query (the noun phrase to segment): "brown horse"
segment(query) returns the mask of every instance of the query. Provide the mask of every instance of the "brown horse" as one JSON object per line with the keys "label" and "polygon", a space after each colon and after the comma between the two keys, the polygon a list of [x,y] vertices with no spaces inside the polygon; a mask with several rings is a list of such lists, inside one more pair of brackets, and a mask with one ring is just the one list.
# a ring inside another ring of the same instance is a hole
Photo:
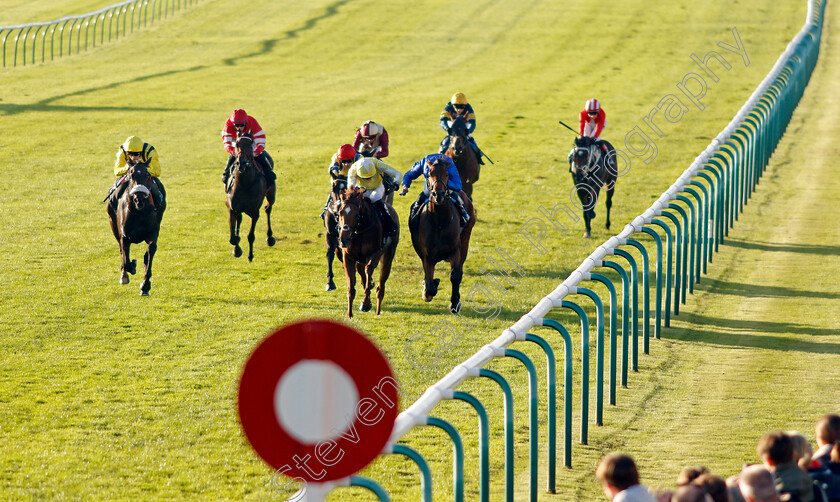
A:
{"label": "brown horse", "polygon": [[449,147],[445,153],[448,156],[454,161],[463,185],[463,190],[471,200],[472,195],[473,185],[479,179],[480,167],[477,157],[473,149],[469,144],[468,134],[466,123],[462,117],[458,116],[453,122],[449,129]]}
{"label": "brown horse", "polygon": [[361,277],[365,293],[360,311],[368,311],[372,308],[370,295],[373,274],[378,262],[381,266],[379,282],[377,288],[377,300],[376,315],[380,314],[382,302],[385,294],[385,284],[389,276],[393,260],[399,240],[399,219],[392,206],[386,206],[392,219],[395,230],[394,235],[386,239],[383,246],[383,228],[373,204],[364,195],[364,189],[352,187],[342,191],[337,209],[339,230],[338,241],[343,262],[348,289],[348,302],[347,317],[352,318],[352,310],[355,293],[356,271]]}
{"label": "brown horse", "polygon": [[434,278],[435,264],[441,261],[448,261],[451,267],[450,278],[452,290],[449,308],[452,313],[460,311],[460,287],[463,271],[463,266],[467,256],[471,232],[475,222],[475,213],[472,202],[463,191],[458,193],[463,201],[470,219],[462,228],[460,211],[451,199],[453,194],[448,187],[448,166],[446,162],[437,161],[430,166],[428,179],[429,199],[417,211],[416,216],[408,222],[414,247],[423,264],[424,272],[424,282],[423,299],[428,302],[437,294],[439,279]]}
{"label": "brown horse", "polygon": [[251,218],[251,225],[248,235],[249,249],[248,260],[253,261],[253,245],[255,238],[255,228],[259,215],[259,210],[265,198],[266,202],[265,209],[267,223],[267,244],[272,247],[275,243],[271,227],[270,215],[275,198],[275,185],[267,189],[267,182],[256,162],[253,155],[253,141],[249,136],[238,137],[235,143],[235,150],[236,160],[231,168],[232,174],[230,183],[231,187],[227,194],[226,203],[229,213],[230,238],[229,242],[234,246],[233,255],[239,258],[242,254],[242,250],[239,245],[240,240],[239,233],[243,212]]}
{"label": "brown horse", "polygon": [[[129,182],[116,204],[109,203],[107,209],[113,234],[119,244],[122,258],[120,284],[129,284],[128,274],[136,274],[136,260],[131,260],[129,252],[131,243],[147,242],[147,248],[144,258],[145,270],[144,279],[141,285],[141,295],[148,296],[151,287],[152,263],[157,247],[160,225],[165,208],[165,198],[156,206],[149,188],[153,181],[146,164],[137,164],[129,167],[127,174]],[[166,196],[163,186],[158,179],[157,183],[162,195]]]}
{"label": "brown horse", "polygon": [[345,176],[340,176],[333,180],[328,207],[324,214],[325,236],[327,252],[326,257],[328,266],[326,291],[331,291],[337,289],[334,282],[333,265],[333,261],[337,253],[339,261],[343,260],[342,252],[338,247],[338,227],[339,227],[337,210],[340,203],[340,194],[346,187],[347,180]]}

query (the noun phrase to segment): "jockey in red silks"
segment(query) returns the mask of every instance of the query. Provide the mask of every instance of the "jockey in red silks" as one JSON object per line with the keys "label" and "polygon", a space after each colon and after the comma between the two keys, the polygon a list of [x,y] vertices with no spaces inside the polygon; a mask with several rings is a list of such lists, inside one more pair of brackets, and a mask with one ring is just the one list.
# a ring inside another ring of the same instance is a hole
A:
{"label": "jockey in red silks", "polygon": [[230,173],[230,169],[236,159],[234,144],[238,136],[249,135],[253,141],[254,156],[255,160],[264,173],[269,187],[273,187],[276,176],[273,171],[273,160],[265,150],[266,142],[266,136],[264,131],[257,121],[242,109],[236,109],[226,121],[222,131],[223,146],[230,155],[223,176],[223,182],[226,186]]}
{"label": "jockey in red silks", "polygon": [[598,140],[602,151],[607,152],[607,147],[600,140],[600,135],[606,124],[606,114],[601,108],[600,103],[597,99],[593,98],[586,101],[584,109],[579,113],[579,135],[594,138]]}

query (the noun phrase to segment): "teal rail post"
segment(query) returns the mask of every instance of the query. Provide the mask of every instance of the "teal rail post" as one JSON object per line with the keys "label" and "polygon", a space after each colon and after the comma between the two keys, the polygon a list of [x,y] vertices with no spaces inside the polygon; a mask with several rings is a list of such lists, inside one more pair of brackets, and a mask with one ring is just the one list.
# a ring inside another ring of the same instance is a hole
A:
{"label": "teal rail post", "polygon": [[538,429],[538,394],[537,375],[535,366],[531,360],[523,353],[517,350],[504,348],[504,357],[512,357],[519,360],[527,369],[529,377],[529,442],[530,440],[529,455],[530,482],[529,485],[531,502],[537,502],[538,470],[538,452],[539,448],[538,441],[539,436]]}
{"label": "teal rail post", "polygon": [[[709,223],[712,219],[712,204],[709,189],[702,183],[696,180],[691,180],[688,184],[698,187],[703,193],[702,215],[700,219],[702,228],[698,229],[698,233],[702,235],[702,242],[700,254],[697,256],[702,256],[702,273],[706,273],[710,254],[710,246]],[[698,282],[700,282],[701,273],[699,264],[697,268]],[[696,175],[701,176],[702,172]],[[688,186],[685,190],[688,191]]]}
{"label": "teal rail post", "polygon": [[[674,238],[675,259],[674,270],[674,307],[673,311],[674,315],[679,315],[679,309],[681,285],[681,276],[680,272],[681,268],[682,244],[682,233],[680,219],[675,215],[665,211],[659,211],[659,215],[668,218],[675,225]],[[667,322],[666,326],[670,324]]]}
{"label": "teal rail post", "polygon": [[588,318],[584,310],[580,306],[573,302],[566,300],[561,300],[561,308],[568,308],[572,310],[579,316],[581,328],[581,406],[580,429],[580,440],[581,444],[587,444],[588,440],[588,419],[589,397],[589,325]]}
{"label": "teal rail post", "polygon": [[663,257],[662,242],[661,238],[656,231],[648,227],[642,227],[641,232],[646,233],[654,239],[657,251],[656,258],[656,296],[655,301],[656,305],[655,314],[655,326],[654,335],[656,339],[660,339],[662,316],[662,293],[663,283],[662,279],[663,269]]}
{"label": "teal rail post", "polygon": [[688,277],[688,253],[689,255],[688,245],[689,241],[688,236],[689,225],[688,214],[682,207],[677,204],[669,203],[667,208],[677,211],[682,217],[682,229],[681,233],[682,247],[682,268],[679,267],[680,257],[678,252],[677,261],[677,273],[680,277],[681,284],[675,287],[678,291],[678,298],[681,304],[686,304],[686,297]]}
{"label": "teal rail post", "polygon": [[479,400],[470,394],[462,391],[451,391],[451,397],[445,396],[448,399],[460,400],[466,402],[472,406],[478,415],[479,423],[479,460],[480,478],[479,482],[480,488],[480,502],[489,502],[489,437],[488,416],[485,408]]}
{"label": "teal rail post", "polygon": [[564,342],[564,356],[565,360],[564,383],[564,465],[568,468],[572,468],[572,454],[571,450],[572,440],[572,373],[573,369],[572,358],[572,351],[573,349],[571,337],[566,328],[556,321],[549,319],[541,319],[541,325],[549,327],[559,332]]}
{"label": "teal rail post", "polygon": [[649,256],[645,247],[639,241],[628,238],[626,241],[627,245],[633,246],[639,251],[642,258],[643,271],[643,275],[642,279],[643,283],[643,317],[644,321],[643,330],[643,352],[648,355],[649,351],[650,321],[650,282],[649,284],[650,270]]}
{"label": "teal rail post", "polygon": [[638,371],[638,279],[638,267],[636,261],[630,253],[624,250],[616,248],[611,251],[615,256],[620,256],[626,259],[630,265],[631,271],[630,275],[631,279],[632,292],[631,311],[632,335],[632,369],[634,372]]}
{"label": "teal rail post", "polygon": [[[684,290],[686,285],[688,286],[688,292],[693,294],[693,286],[695,282],[694,268],[695,260],[695,252],[696,216],[694,204],[688,197],[681,195],[677,195],[675,199],[681,201],[688,206],[690,219],[688,219],[685,226],[686,234],[686,238],[688,242],[688,250],[687,254],[688,260],[688,267],[685,276]],[[680,206],[674,204],[668,204],[675,208]]]}
{"label": "teal rail post", "polygon": [[728,171],[722,155],[715,153],[712,158],[707,160],[707,164],[720,177],[718,190],[719,194],[718,206],[719,212],[716,243],[722,244],[725,238],[728,234],[728,223],[729,219],[728,206],[729,195],[728,188],[730,182],[728,176]]}
{"label": "teal rail post", "polygon": [[350,478],[350,486],[366,488],[377,496],[380,502],[390,502],[390,499],[387,493],[381,486],[371,479],[353,474]]}
{"label": "teal rail post", "polygon": [[434,417],[426,417],[426,423],[428,426],[437,427],[445,431],[449,436],[453,444],[453,480],[454,502],[464,502],[464,456],[463,445],[460,436],[454,426],[444,420]]}
{"label": "teal rail post", "polygon": [[[711,176],[706,172],[701,170],[695,175],[707,181],[708,185],[707,197],[709,202],[708,205],[708,219],[705,223],[706,227],[707,241],[706,245],[704,249],[705,256],[703,272],[707,273],[706,263],[711,263],[716,239],[717,217],[717,192],[715,182]],[[691,185],[697,184],[706,187],[697,181],[692,181]]]}
{"label": "teal rail post", "polygon": [[548,493],[556,493],[556,370],[555,368],[556,364],[554,352],[549,343],[543,338],[527,332],[525,340],[538,344],[546,354],[547,382],[547,437],[548,441],[547,490]]}
{"label": "teal rail post", "polygon": [[[604,306],[600,297],[593,291],[587,288],[579,287],[574,288],[570,288],[570,294],[579,294],[589,297],[595,305],[596,309],[596,425],[603,426],[603,419],[604,355]],[[583,279],[587,280],[591,279],[591,273],[583,274]]]}
{"label": "teal rail post", "polygon": [[664,327],[670,327],[670,312],[672,279],[673,269],[673,236],[670,227],[664,222],[656,218],[651,218],[650,224],[656,225],[663,229],[666,234],[665,250],[666,260],[664,294]]}
{"label": "teal rail post", "polygon": [[[696,175],[706,179],[710,184],[712,190],[714,203],[714,216],[713,235],[710,239],[713,243],[713,249],[710,241],[709,263],[712,262],[713,251],[718,251],[719,247],[719,239],[722,234],[721,227],[723,209],[722,201],[723,201],[721,181],[721,176],[716,166],[707,163]],[[713,178],[707,174],[712,172]]]}
{"label": "teal rail post", "polygon": [[[26,30],[23,35],[23,66],[27,65],[26,64],[26,48],[28,35],[31,30],[32,26],[29,26]],[[33,48],[33,54],[34,52],[34,46]],[[16,37],[16,41],[17,43],[17,39]]]}
{"label": "teal rail post", "polygon": [[483,368],[480,368],[473,376],[485,377],[493,380],[498,383],[503,392],[505,410],[504,414],[505,422],[504,428],[505,444],[505,467],[506,501],[513,501],[514,466],[513,435],[513,400],[511,388],[507,381],[497,372]]}
{"label": "teal rail post", "polygon": [[695,241],[692,244],[692,251],[695,256],[694,266],[691,270],[692,279],[692,283],[700,283],[701,275],[702,248],[703,240],[701,237],[702,231],[702,222],[704,218],[703,200],[697,191],[690,187],[684,185],[682,192],[688,193],[695,197],[696,201],[696,210],[693,236]]}
{"label": "teal rail post", "polygon": [[[604,260],[595,265],[607,268],[610,268],[618,272],[622,280],[622,361],[621,384],[623,387],[627,387],[630,335],[630,280],[627,273],[623,267],[617,263],[612,261]],[[615,363],[611,361],[611,367]],[[614,355],[611,350],[611,357]]]}
{"label": "teal rail post", "polygon": [[431,471],[428,464],[420,454],[407,446],[400,444],[392,444],[392,453],[404,455],[414,462],[419,468],[421,475],[421,491],[422,495],[421,502],[432,502],[432,488],[433,488]]}
{"label": "teal rail post", "polygon": [[[617,294],[615,286],[609,278],[599,273],[584,274],[584,278],[587,279],[600,282],[606,286],[610,295],[610,380],[609,405],[616,405],[615,397],[617,378],[617,364],[616,366],[617,357]],[[602,332],[599,337],[603,336]],[[602,426],[602,423],[597,424]]]}

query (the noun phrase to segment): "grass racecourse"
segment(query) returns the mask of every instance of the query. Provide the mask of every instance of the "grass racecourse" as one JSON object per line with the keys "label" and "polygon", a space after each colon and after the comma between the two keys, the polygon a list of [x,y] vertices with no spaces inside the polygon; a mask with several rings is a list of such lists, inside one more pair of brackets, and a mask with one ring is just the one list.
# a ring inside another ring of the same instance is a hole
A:
{"label": "grass racecourse", "polygon": [[[434,382],[501,332],[564,279],[592,249],[649,206],[737,112],[805,21],[805,0],[710,2],[391,1],[229,2],[202,0],[196,6],[109,45],[55,62],[0,71],[0,303],[0,499],[283,500],[287,495],[272,488],[272,472],[250,448],[237,422],[236,393],[242,364],[258,341],[277,326],[307,317],[343,320],[347,290],[339,273],[338,291],[326,293],[321,209],[329,184],[326,166],[332,153],[368,118],[385,124],[391,137],[390,164],[402,171],[439,145],[439,111],[455,91],[465,91],[477,113],[476,140],[496,164],[484,166],[473,196],[478,215],[462,287],[470,330],[424,370],[413,367],[405,353],[406,341],[449,319],[447,270],[438,266],[442,292],[431,304],[420,300],[421,266],[404,228],[380,317],[361,312],[351,321],[386,352],[403,389],[401,407],[406,407]],[[754,445],[770,429],[799,429],[813,440],[813,425],[821,414],[840,411],[840,325],[837,139],[840,135],[838,88],[840,49],[840,11],[830,2],[819,63],[806,95],[756,192],[687,304],[641,360],[601,427],[590,426],[589,445],[579,445],[576,424],[573,469],[558,468],[558,495],[540,494],[540,500],[603,500],[592,472],[603,453],[620,449],[636,457],[645,484],[671,486],[682,466],[703,464],[724,477],[757,460]],[[624,138],[688,73],[700,71],[688,56],[718,50],[732,66],[708,84],[702,111],[692,104],[679,123],[663,123],[655,160],[647,164],[638,156],[618,183],[610,231],[605,230],[602,203],[589,240],[582,238],[582,224],[567,220],[568,234],[553,230],[543,240],[544,254],[517,230],[546,207],[568,201],[572,186],[565,158],[573,138],[556,120],[573,123],[586,98],[598,97],[609,117],[604,137],[620,148]],[[128,135],[138,135],[158,148],[168,195],[150,297],[140,298],[138,275],[126,287],[118,284],[119,254],[101,201],[113,181],[114,152]],[[225,158],[219,132],[227,115],[240,106],[254,115],[265,129],[278,172],[278,200],[272,217],[278,244],[269,249],[260,219],[253,263],[232,257],[220,176]],[[429,459],[439,500],[451,498],[451,447],[441,432],[425,428],[412,431],[404,441]],[[0,24],[42,21],[105,7],[109,1],[0,2]],[[509,376],[516,401],[518,499],[525,499],[527,483],[527,377],[519,364],[495,361],[488,366]],[[502,403],[496,386],[470,381],[462,387],[481,398],[491,414],[492,500],[502,500]],[[384,457],[363,471],[390,490],[393,500],[419,500],[417,468],[400,458]],[[434,412],[461,429],[467,452],[467,500],[478,499],[476,418],[457,403],[443,403]],[[500,248],[523,270],[516,283],[491,298],[480,292]],[[340,489],[329,500],[374,500],[360,489]],[[717,44],[733,45],[736,27],[749,61]],[[414,190],[394,205],[404,223]],[[530,355],[541,371],[545,360],[528,346],[516,347]],[[430,335],[417,345],[423,358],[433,350]],[[564,313],[555,317],[573,328],[576,320]],[[573,413],[580,413],[577,383]]]}

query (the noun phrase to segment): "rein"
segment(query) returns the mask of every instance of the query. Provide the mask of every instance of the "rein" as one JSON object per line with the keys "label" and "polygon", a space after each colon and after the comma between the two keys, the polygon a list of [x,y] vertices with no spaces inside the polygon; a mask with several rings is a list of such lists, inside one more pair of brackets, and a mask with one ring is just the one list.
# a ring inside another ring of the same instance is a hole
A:
{"label": "rein", "polygon": [[[356,224],[351,229],[354,234],[360,235],[371,230],[375,225],[378,219],[374,218],[366,217],[364,214],[360,214],[357,219]],[[348,201],[344,201],[338,206],[337,215],[339,218],[342,211],[342,209],[345,205],[349,205],[357,207],[361,213],[361,204],[354,201]],[[359,224],[363,218],[371,219],[371,223],[368,226],[364,227],[360,230],[357,228]],[[339,229],[340,231],[340,224]]]}

